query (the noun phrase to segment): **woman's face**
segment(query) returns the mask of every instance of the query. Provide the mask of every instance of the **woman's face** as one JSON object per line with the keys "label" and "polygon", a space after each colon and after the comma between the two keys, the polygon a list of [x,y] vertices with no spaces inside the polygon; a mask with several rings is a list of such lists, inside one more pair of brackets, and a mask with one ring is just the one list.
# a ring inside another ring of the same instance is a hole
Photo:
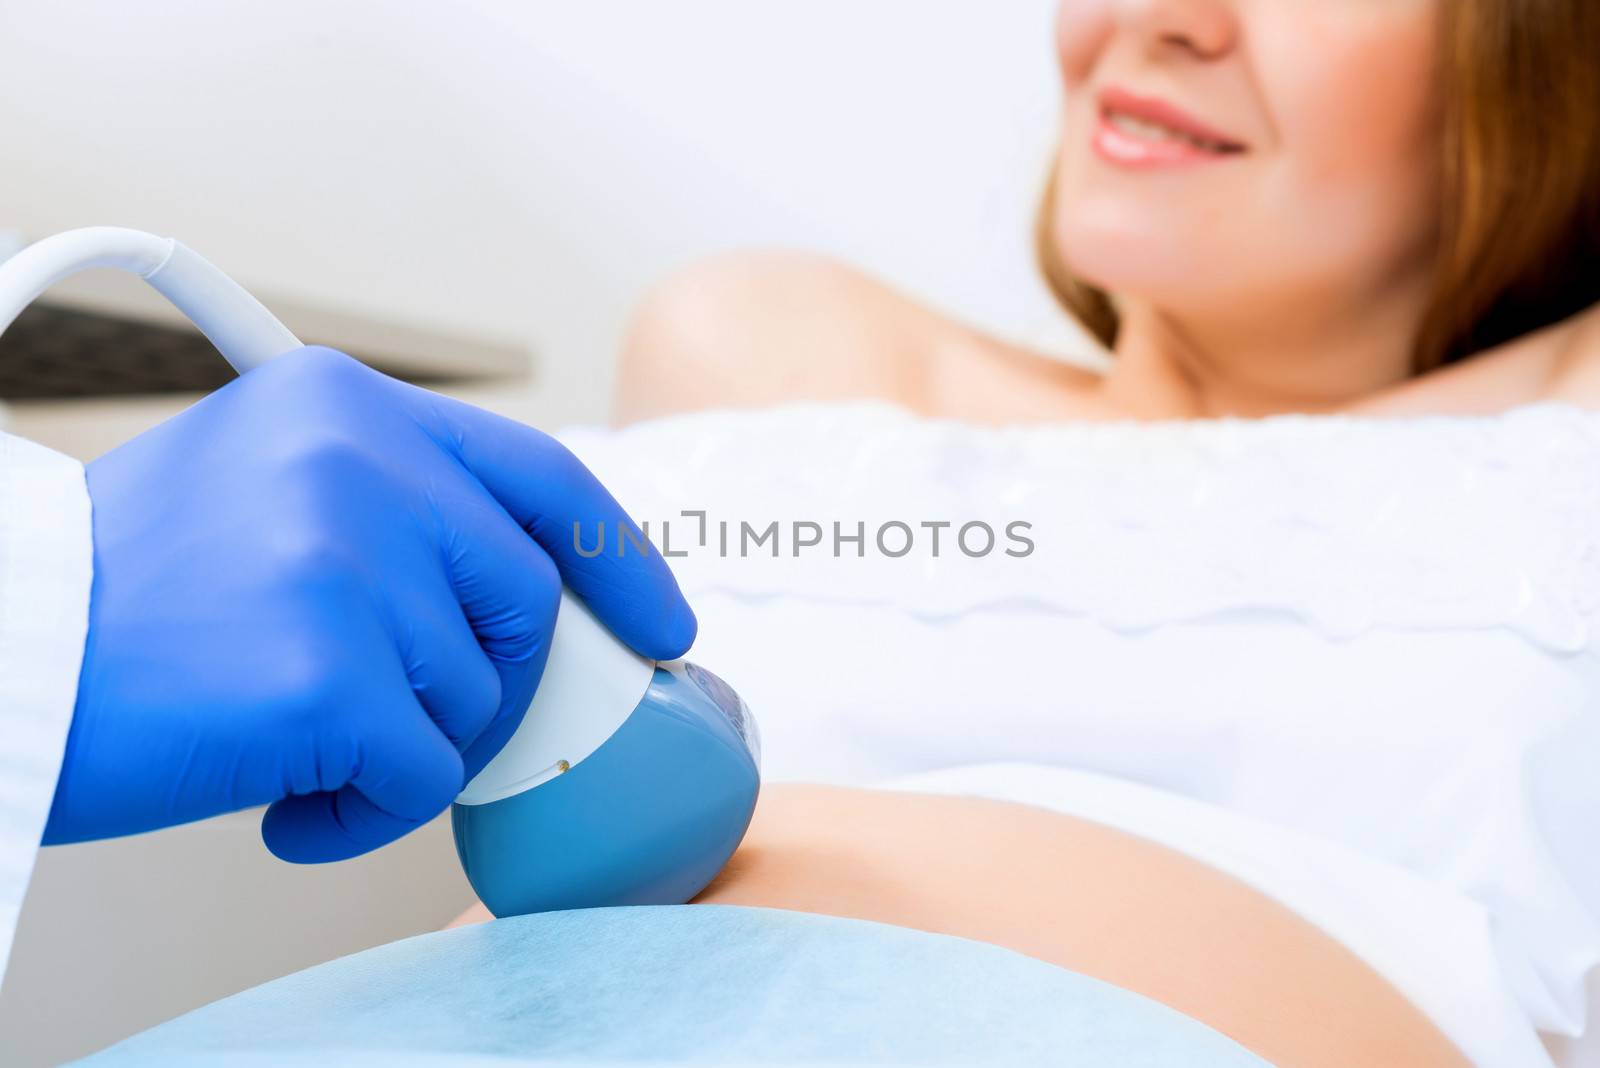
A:
{"label": "woman's face", "polygon": [[1434,80],[1440,0],[1061,0],[1057,39],[1067,96],[1053,228],[1065,259],[1076,275],[1105,289],[1173,309],[1203,311],[1221,301],[1348,302],[1427,272],[1436,222],[1440,120]]}

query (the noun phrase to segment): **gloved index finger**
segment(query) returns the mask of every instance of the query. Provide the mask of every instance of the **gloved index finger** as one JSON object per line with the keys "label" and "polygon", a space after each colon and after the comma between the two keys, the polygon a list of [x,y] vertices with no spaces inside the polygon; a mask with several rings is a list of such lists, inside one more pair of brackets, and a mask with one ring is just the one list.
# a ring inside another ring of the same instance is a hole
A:
{"label": "gloved index finger", "polygon": [[[562,578],[616,636],[636,652],[651,659],[668,660],[682,656],[694,642],[697,623],[666,562],[596,477],[564,445],[538,430],[437,394],[414,390],[426,400],[433,425],[428,427],[502,507],[553,559]],[[605,551],[594,553],[600,529],[605,529]],[[620,537],[623,529],[633,534],[631,540]]]}

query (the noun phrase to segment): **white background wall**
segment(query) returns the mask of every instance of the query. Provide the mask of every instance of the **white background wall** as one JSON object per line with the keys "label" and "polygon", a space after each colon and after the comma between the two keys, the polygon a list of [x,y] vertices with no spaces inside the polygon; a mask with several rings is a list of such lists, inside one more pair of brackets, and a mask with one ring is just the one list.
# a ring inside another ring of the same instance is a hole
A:
{"label": "white background wall", "polygon": [[[1053,0],[806,0],[466,0],[420,3],[323,0],[78,0],[0,6],[0,224],[37,236],[90,222],[131,225],[179,236],[263,294],[532,349],[538,365],[532,384],[477,399],[551,423],[601,417],[625,311],[648,283],[679,262],[717,249],[752,244],[802,245],[848,257],[971,320],[1033,343],[1065,347],[1074,341],[1032,272],[1028,228],[1052,137],[1057,102],[1049,34]],[[248,815],[146,838],[48,852],[27,905],[15,966],[0,996],[0,1064],[31,1065],[85,1052],[195,1004],[312,962],[439,924],[465,903],[465,888],[442,827],[360,863],[310,871],[279,866],[264,855]],[[88,455],[168,408],[56,406],[18,411],[19,428]],[[74,411],[99,429],[75,445],[63,428]]]}
{"label": "white background wall", "polygon": [[599,410],[622,317],[639,290],[677,262],[719,248],[756,243],[808,246],[844,255],[970,318],[1032,341],[1069,338],[1032,271],[1027,229],[1054,130],[1056,95],[1050,28],[1053,0],[977,4],[967,0],[646,0],[397,2],[320,0],[79,2],[4,6],[0,26],[0,212],[33,236],[88,222],[114,222],[176,234],[261,291],[454,330],[526,340],[540,356],[545,383],[588,415]]}

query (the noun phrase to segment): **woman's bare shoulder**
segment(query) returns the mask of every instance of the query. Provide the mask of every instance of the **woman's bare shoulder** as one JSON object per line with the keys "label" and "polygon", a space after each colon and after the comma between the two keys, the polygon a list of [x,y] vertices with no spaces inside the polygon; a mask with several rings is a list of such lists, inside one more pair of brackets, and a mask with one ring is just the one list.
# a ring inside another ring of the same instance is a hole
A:
{"label": "woman's bare shoulder", "polygon": [[1553,397],[1586,407],[1600,408],[1600,305],[1594,305],[1566,322],[1554,357],[1551,391]]}
{"label": "woman's bare shoulder", "polygon": [[1591,309],[1385,391],[1351,408],[1357,413],[1393,415],[1436,414],[1486,414],[1529,403],[1558,400],[1586,407],[1600,408],[1600,307]]}
{"label": "woman's bare shoulder", "polygon": [[[647,296],[634,316],[621,355],[613,416],[618,423],[707,408],[756,407],[798,401],[879,399],[931,414],[955,414],[949,398],[963,394],[974,365],[1000,354],[996,369],[1024,358],[858,270],[828,257],[798,252],[758,251],[722,255],[690,266],[669,277]],[[1035,357],[1043,365],[1056,366],[1045,357]]]}
{"label": "woman's bare shoulder", "polygon": [[619,423],[705,408],[761,406],[791,401],[872,398],[900,400],[916,388],[917,355],[938,332],[929,312],[863,273],[826,257],[794,252],[764,251],[729,254],[698,262],[668,277],[647,296],[635,314],[622,350],[614,412]]}

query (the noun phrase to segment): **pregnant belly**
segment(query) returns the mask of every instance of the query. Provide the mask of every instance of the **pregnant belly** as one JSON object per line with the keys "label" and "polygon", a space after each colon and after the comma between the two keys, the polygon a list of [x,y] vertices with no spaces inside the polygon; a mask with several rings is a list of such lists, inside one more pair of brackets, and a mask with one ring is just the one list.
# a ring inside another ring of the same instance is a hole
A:
{"label": "pregnant belly", "polygon": [[997,944],[1153,998],[1222,1032],[1281,1068],[1344,1068],[1351,1065],[1429,1068],[1465,1066],[1466,1060],[1420,1011],[1348,950],[1313,926],[1244,884],[1162,846],[1089,822],[1036,808],[982,799],[799,785],[767,786],[745,844],[698,902],[770,907],[869,920]]}

